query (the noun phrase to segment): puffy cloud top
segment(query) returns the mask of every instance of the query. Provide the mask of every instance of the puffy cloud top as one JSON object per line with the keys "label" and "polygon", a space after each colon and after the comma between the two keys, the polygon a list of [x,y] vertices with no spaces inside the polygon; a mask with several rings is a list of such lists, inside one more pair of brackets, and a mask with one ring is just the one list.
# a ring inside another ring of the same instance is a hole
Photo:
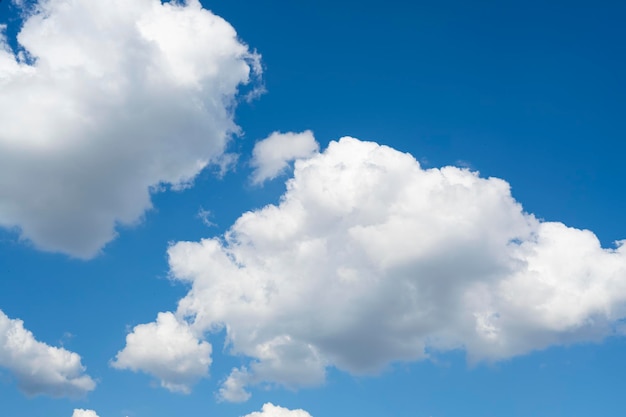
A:
{"label": "puffy cloud top", "polygon": [[185,321],[180,321],[171,313],[160,313],[156,322],[137,326],[133,330],[127,337],[125,350],[119,353],[111,365],[118,369],[143,370],[160,379],[162,386],[172,391],[188,393],[191,385],[207,374],[211,360],[211,345],[204,341],[198,341]]}
{"label": "puffy cloud top", "polygon": [[168,250],[172,275],[192,287],[179,304],[176,316],[190,320],[196,336],[224,327],[230,353],[251,358],[247,365],[230,373],[219,394],[223,400],[242,401],[248,398],[245,386],[265,381],[295,387],[322,383],[329,365],[357,374],[376,372],[392,362],[419,360],[450,349],[465,349],[470,360],[497,360],[560,344],[599,340],[618,332],[617,321],[626,316],[626,250],[620,241],[615,249],[603,249],[593,232],[566,227],[561,223],[539,221],[511,197],[509,184],[498,178],[481,178],[477,172],[454,167],[424,170],[412,156],[374,143],[347,138],[331,143],[323,153],[296,162],[294,174],[280,203],[243,214],[223,237],[175,244]]}
{"label": "puffy cloud top", "polygon": [[20,389],[28,395],[38,395],[42,394],[57,397],[79,397],[94,389],[96,384],[85,372],[85,368],[81,363],[80,355],[62,348],[52,347],[36,340],[31,332],[25,329],[21,320],[9,318],[0,310],[0,367],[8,369],[14,376]]}
{"label": "puffy cloud top", "polygon": [[116,224],[134,224],[151,205],[150,191],[163,184],[178,188],[188,185],[207,164],[224,162],[224,151],[230,135],[238,130],[232,114],[239,86],[249,82],[253,74],[260,74],[259,58],[237,39],[236,32],[226,21],[204,9],[197,0],[163,3],[159,0],[113,0],[104,2],[88,0],[41,0],[30,11],[18,35],[20,51],[11,50],[4,35],[0,34],[0,204],[0,226],[19,229],[22,237],[44,250],[57,251],[85,258],[93,256],[114,237]]}
{"label": "puffy cloud top", "polygon": [[270,403],[265,403],[262,408],[262,411],[258,412],[254,412],[243,417],[312,417],[309,413],[301,409],[293,410],[274,405]]}

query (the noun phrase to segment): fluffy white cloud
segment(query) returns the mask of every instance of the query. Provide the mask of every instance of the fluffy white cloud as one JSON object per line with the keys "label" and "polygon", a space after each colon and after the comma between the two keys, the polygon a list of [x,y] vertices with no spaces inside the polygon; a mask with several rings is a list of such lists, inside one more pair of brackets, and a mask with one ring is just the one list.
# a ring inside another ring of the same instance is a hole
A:
{"label": "fluffy white cloud", "polygon": [[162,185],[178,188],[189,185],[196,175],[210,163],[221,164],[230,160],[224,153],[229,137],[238,131],[232,115],[239,88],[260,73],[259,58],[237,39],[236,32],[226,21],[204,9],[197,0],[163,3],[159,0],[111,0],[106,2],[89,0],[40,0],[29,12],[19,33],[20,51],[12,51],[5,36],[0,33],[0,192],[0,226],[19,229],[22,237],[44,250],[64,252],[78,257],[91,257],[116,235],[115,225],[134,225],[151,205],[150,192]]}
{"label": "fluffy white cloud", "polygon": [[593,232],[569,228],[560,223],[538,221],[511,197],[509,184],[498,178],[481,178],[477,173],[461,168],[422,169],[412,156],[374,143],[345,138],[331,144],[323,153],[296,162],[294,174],[280,203],[243,214],[223,237],[178,243],[168,249],[172,276],[192,286],[189,292],[179,303],[176,315],[188,319],[196,335],[225,328],[229,353],[250,358],[246,367],[232,371],[219,393],[223,400],[240,401],[247,399],[246,386],[266,382],[295,387],[322,383],[328,365],[357,374],[375,372],[395,361],[414,361],[451,349],[465,349],[470,360],[498,360],[554,345],[600,340],[619,331],[617,322],[626,315],[626,248],[618,241],[616,249],[603,249]]}
{"label": "fluffy white cloud", "polygon": [[80,355],[62,348],[53,347],[36,340],[31,332],[25,329],[21,320],[9,318],[0,310],[0,367],[8,369],[15,378],[19,388],[28,395],[38,395],[42,394],[57,397],[79,397],[94,389],[96,384],[85,372],[85,368],[81,363]]}
{"label": "fluffy white cloud", "polygon": [[72,416],[73,417],[98,417],[97,413],[96,412],[92,410],[82,409],[74,409]]}
{"label": "fluffy white cloud", "polygon": [[263,405],[261,412],[254,412],[243,417],[312,417],[309,413],[301,409],[291,410],[278,406],[276,406],[270,403],[267,403]]}
{"label": "fluffy white cloud", "polygon": [[161,385],[171,391],[189,393],[191,385],[207,375],[211,361],[211,345],[207,342],[198,340],[186,322],[178,320],[173,314],[169,313],[159,313],[156,322],[136,326],[126,339],[126,346],[124,350],[119,352],[112,364],[114,368],[146,372],[161,380]]}
{"label": "fluffy white cloud", "polygon": [[268,180],[275,178],[288,168],[289,163],[297,159],[307,158],[314,154],[319,150],[319,146],[310,130],[299,133],[290,132],[286,133],[274,132],[268,137],[256,143],[253,152],[252,165],[254,169],[252,176],[252,180],[254,184],[260,184]]}
{"label": "fluffy white cloud", "polygon": [[252,396],[245,388],[251,383],[249,374],[246,369],[237,369],[235,368],[222,384],[217,394],[218,401],[239,402],[245,402]]}

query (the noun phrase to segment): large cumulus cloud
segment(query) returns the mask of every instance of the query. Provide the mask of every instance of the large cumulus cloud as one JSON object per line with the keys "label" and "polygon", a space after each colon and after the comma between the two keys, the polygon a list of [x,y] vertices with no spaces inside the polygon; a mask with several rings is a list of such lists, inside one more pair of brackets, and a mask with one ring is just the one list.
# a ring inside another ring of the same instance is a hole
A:
{"label": "large cumulus cloud", "polygon": [[618,320],[626,315],[626,250],[620,241],[614,249],[604,249],[591,231],[570,228],[561,223],[541,221],[525,212],[511,195],[509,184],[501,179],[480,177],[478,173],[455,167],[424,169],[411,155],[374,143],[347,138],[331,143],[324,152],[296,162],[294,174],[279,204],[244,213],[223,237],[174,244],[168,251],[172,276],[192,286],[188,294],[179,302],[176,318],[188,323],[198,337],[224,328],[228,352],[250,358],[246,366],[236,369],[226,379],[219,396],[226,400],[241,401],[249,398],[245,386],[266,382],[296,387],[322,383],[329,365],[356,374],[376,372],[394,361],[415,361],[452,349],[464,349],[471,361],[503,359],[553,345],[599,340],[619,332]]}
{"label": "large cumulus cloud", "polygon": [[0,34],[0,208],[0,226],[19,229],[20,235],[42,249],[67,253],[79,257],[91,257],[115,236],[115,225],[136,223],[151,205],[150,190],[163,185],[183,188],[209,163],[226,163],[224,153],[229,137],[238,130],[232,113],[239,88],[260,73],[258,57],[239,41],[233,28],[226,21],[204,9],[197,0],[163,3],[159,0],[113,0],[104,2],[88,0],[41,0],[29,9],[18,36],[19,50],[12,50],[5,36]]}
{"label": "large cumulus cloud", "polygon": [[8,369],[14,377],[20,389],[25,393],[32,396],[41,394],[56,397],[79,397],[94,389],[96,384],[92,378],[86,374],[79,355],[62,348],[53,347],[38,341],[29,330],[25,329],[21,320],[9,318],[0,310],[0,368]]}

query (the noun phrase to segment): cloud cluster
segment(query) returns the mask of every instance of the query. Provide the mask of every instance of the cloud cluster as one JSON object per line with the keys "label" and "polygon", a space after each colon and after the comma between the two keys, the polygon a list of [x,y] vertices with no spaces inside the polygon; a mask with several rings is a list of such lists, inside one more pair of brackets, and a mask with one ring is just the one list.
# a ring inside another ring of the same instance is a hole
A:
{"label": "cloud cluster", "polygon": [[96,412],[92,410],[82,409],[74,409],[72,416],[73,417],[98,417],[97,413]]}
{"label": "cloud cluster", "polygon": [[[619,320],[626,316],[626,249],[620,241],[614,249],[603,249],[593,232],[571,228],[557,222],[544,222],[525,212],[511,195],[509,184],[498,178],[482,178],[476,172],[451,166],[424,170],[412,156],[378,144],[346,137],[331,143],[324,152],[296,162],[294,173],[279,204],[244,213],[223,237],[173,244],[168,252],[172,276],[192,287],[177,307],[176,318],[184,320],[201,340],[203,333],[225,330],[227,351],[250,359],[246,366],[232,371],[219,393],[223,400],[242,401],[249,397],[245,387],[263,382],[298,387],[323,383],[327,366],[332,366],[356,374],[375,373],[392,362],[420,360],[452,349],[465,349],[470,361],[493,361],[556,345],[599,340],[620,332]],[[155,375],[153,366],[137,367]]]}
{"label": "cloud cluster", "polygon": [[0,195],[0,227],[17,228],[23,238],[31,241],[39,248],[85,258],[93,256],[116,235],[115,225],[133,225],[151,205],[151,191],[164,185],[176,188],[187,186],[206,165],[229,162],[224,153],[228,140],[238,129],[232,119],[239,88],[260,74],[259,57],[239,41],[232,25],[202,7],[198,0],[163,3],[159,0],[114,0],[103,2],[88,0],[41,0],[29,9],[18,36],[19,50],[13,51],[0,30]]}
{"label": "cloud cluster", "polygon": [[15,378],[19,388],[26,394],[31,396],[43,394],[55,397],[79,397],[94,389],[96,384],[85,372],[85,368],[81,363],[81,359],[79,355],[61,348],[53,347],[36,340],[31,332],[25,329],[21,320],[9,318],[0,310],[0,367],[8,369]]}
{"label": "cloud cluster", "polygon": [[312,417],[309,413],[305,411],[300,409],[292,410],[278,406],[276,406],[270,403],[265,403],[262,408],[262,411],[258,412],[254,412],[243,417]]}
{"label": "cloud cluster", "polygon": [[291,162],[297,159],[307,158],[314,154],[319,150],[319,146],[313,135],[312,131],[308,130],[300,133],[287,132],[287,133],[274,132],[266,138],[256,143],[253,150],[253,155],[251,163],[254,169],[252,176],[252,182],[255,184],[261,184],[268,180],[274,179],[286,170]]}

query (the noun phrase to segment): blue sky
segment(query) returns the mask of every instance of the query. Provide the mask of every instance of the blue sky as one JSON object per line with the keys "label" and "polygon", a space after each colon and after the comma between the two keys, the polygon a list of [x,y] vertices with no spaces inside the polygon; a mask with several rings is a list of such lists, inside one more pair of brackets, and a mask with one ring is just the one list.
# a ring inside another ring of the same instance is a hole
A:
{"label": "blue sky", "polygon": [[187,415],[232,417],[419,416],[621,416],[626,340],[621,337],[626,310],[626,254],[614,243],[624,238],[624,127],[626,7],[618,2],[368,2],[208,1],[163,5],[155,0],[0,2],[0,24],[6,25],[0,56],[0,405],[5,416],[129,417]]}

